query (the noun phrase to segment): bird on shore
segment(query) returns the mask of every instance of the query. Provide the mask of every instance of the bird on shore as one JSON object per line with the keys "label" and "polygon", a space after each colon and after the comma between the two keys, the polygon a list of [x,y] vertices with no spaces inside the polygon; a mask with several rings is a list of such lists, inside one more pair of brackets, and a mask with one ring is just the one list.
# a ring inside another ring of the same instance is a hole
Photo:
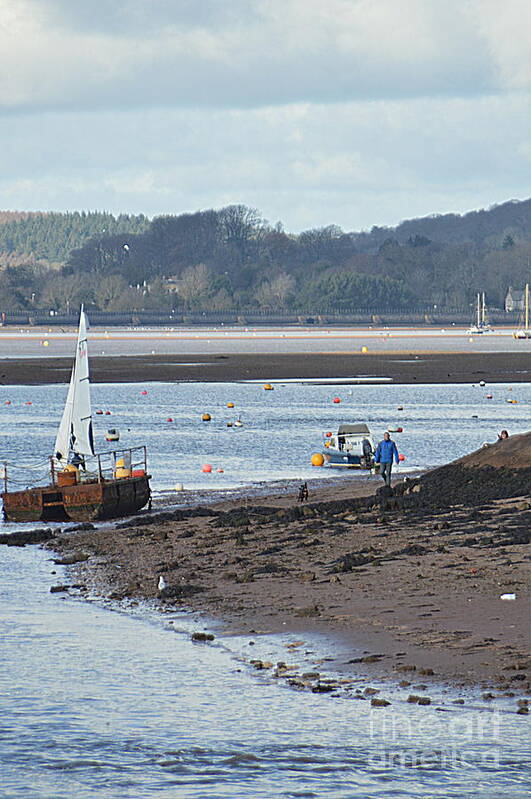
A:
{"label": "bird on shore", "polygon": [[158,591],[163,591],[166,587],[167,589],[167,582],[164,577],[161,575],[159,576],[158,585]]}

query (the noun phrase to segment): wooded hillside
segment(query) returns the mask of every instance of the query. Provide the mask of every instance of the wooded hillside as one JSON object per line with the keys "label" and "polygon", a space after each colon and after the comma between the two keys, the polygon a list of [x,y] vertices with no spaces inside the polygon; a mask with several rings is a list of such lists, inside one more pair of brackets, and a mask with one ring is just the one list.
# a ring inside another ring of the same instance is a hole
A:
{"label": "wooded hillside", "polygon": [[[0,259],[17,258],[16,263],[3,260],[6,267],[0,274],[0,306],[67,309],[83,301],[102,310],[119,310],[159,308],[222,309],[243,307],[290,308],[312,311],[334,309],[468,307],[477,291],[486,291],[489,305],[502,308],[507,286],[521,287],[531,280],[531,200],[515,201],[459,216],[452,214],[408,220],[393,228],[374,227],[370,232],[345,232],[334,225],[291,234],[263,219],[257,210],[241,205],[153,219],[105,214],[41,214],[0,221]],[[49,270],[53,262],[61,264],[60,272]]]}

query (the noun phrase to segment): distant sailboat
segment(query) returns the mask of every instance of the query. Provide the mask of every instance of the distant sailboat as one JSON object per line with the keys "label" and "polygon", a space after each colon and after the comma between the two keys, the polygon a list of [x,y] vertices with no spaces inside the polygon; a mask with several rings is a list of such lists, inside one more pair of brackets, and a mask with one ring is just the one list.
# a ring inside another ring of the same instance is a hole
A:
{"label": "distant sailboat", "polygon": [[529,325],[529,284],[526,284],[524,292],[524,313],[522,322],[521,326],[512,334],[515,339],[531,339],[531,331]]}
{"label": "distant sailboat", "polygon": [[145,447],[95,454],[93,438],[87,341],[87,319],[82,307],[80,317],[75,359],[66,400],[55,443],[54,452],[50,459],[51,481],[49,485],[30,488],[20,491],[9,491],[10,467],[5,463],[3,472],[4,490],[2,494],[4,517],[10,521],[20,522],[44,520],[53,521],[73,520],[86,521],[124,516],[137,512],[150,501],[150,490]]}
{"label": "distant sailboat", "polygon": [[493,331],[488,322],[485,299],[485,293],[477,293],[476,316],[475,321],[467,331],[468,334],[481,334]]}

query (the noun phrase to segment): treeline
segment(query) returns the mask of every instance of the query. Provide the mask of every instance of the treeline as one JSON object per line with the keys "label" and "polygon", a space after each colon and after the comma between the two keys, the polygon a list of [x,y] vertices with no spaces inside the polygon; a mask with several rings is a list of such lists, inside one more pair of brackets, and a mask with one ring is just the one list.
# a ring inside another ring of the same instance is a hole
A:
{"label": "treeline", "polygon": [[64,264],[73,250],[82,247],[90,238],[126,233],[139,234],[148,228],[149,220],[143,215],[136,216],[122,215],[116,217],[109,213],[100,212],[47,213],[41,212],[0,212],[0,267],[14,265],[21,263],[39,263],[46,266],[60,265]]}
{"label": "treeline", "polygon": [[[294,308],[310,311],[354,308],[405,309],[437,307],[465,308],[473,301],[477,291],[486,291],[489,305],[502,308],[507,286],[521,287],[531,279],[531,200],[513,202],[461,216],[452,214],[403,222],[396,228],[375,228],[365,233],[348,233],[335,226],[312,229],[296,235],[285,232],[281,224],[271,225],[254,209],[242,205],[157,218],[150,222],[144,217],[111,217],[107,215],[58,215],[90,220],[92,234],[67,253],[59,271],[51,271],[47,263],[9,263],[0,274],[0,303],[2,307],[72,309],[82,301],[101,310],[169,309]],[[27,224],[28,218],[4,223],[3,228]]]}

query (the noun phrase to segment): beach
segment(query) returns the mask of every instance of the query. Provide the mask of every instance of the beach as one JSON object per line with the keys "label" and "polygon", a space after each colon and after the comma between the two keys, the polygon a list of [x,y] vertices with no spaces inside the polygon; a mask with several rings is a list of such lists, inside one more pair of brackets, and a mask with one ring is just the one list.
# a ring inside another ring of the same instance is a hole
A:
{"label": "beach", "polygon": [[[302,646],[306,635],[317,632],[335,637],[340,655],[329,663],[347,675],[372,675],[425,692],[433,681],[462,686],[481,686],[493,696],[525,696],[531,688],[530,634],[523,620],[529,617],[529,563],[525,555],[531,524],[531,464],[529,460],[530,434],[494,445],[462,462],[396,482],[392,497],[381,490],[379,478],[365,483],[310,487],[309,501],[300,504],[295,493],[149,513],[109,528],[66,530],[45,545],[60,554],[59,563],[68,564],[81,591],[120,600],[154,600],[164,607],[184,607],[222,623],[222,634],[255,636],[289,631]],[[167,582],[164,591],[157,588],[160,575]]]}
{"label": "beach", "polygon": [[[263,352],[253,353],[227,351],[226,353],[197,356],[191,355],[96,355],[91,360],[91,379],[92,383],[207,382],[293,380],[325,380],[329,382],[375,382],[388,381],[399,384],[460,383],[530,382],[531,377],[531,359],[527,349],[520,352],[441,352],[405,351],[385,353],[311,352],[268,354]],[[72,366],[72,357],[16,357],[16,349],[13,344],[13,356],[0,358],[0,380],[3,385],[38,385],[54,383],[68,383]]]}

